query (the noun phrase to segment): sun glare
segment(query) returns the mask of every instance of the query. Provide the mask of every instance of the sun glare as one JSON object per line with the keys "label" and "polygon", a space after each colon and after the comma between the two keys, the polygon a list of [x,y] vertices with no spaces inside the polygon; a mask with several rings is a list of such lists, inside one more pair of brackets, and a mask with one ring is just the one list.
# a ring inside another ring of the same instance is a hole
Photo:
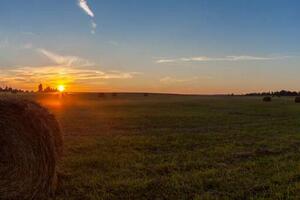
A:
{"label": "sun glare", "polygon": [[59,85],[58,88],[59,93],[60,92],[64,92],[65,90],[65,86],[63,85]]}

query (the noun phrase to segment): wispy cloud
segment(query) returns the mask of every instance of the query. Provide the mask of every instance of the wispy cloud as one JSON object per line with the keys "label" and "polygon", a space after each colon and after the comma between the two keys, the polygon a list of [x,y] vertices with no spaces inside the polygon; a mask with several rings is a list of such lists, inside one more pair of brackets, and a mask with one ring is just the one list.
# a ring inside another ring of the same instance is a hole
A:
{"label": "wispy cloud", "polygon": [[11,69],[7,71],[7,72],[15,74],[15,77],[20,78],[25,78],[27,79],[28,77],[32,78],[45,79],[68,77],[72,77],[73,79],[80,80],[103,79],[127,79],[134,78],[132,77],[138,73],[136,72],[130,72],[110,71],[106,72],[99,70],[90,69],[74,68],[63,67],[51,66],[45,66],[41,67],[20,67],[15,69]]}
{"label": "wispy cloud", "polygon": [[33,67],[27,66],[29,67],[17,67],[13,69],[9,68],[1,71],[0,75],[1,85],[19,85],[22,87],[33,88],[37,84],[42,82],[54,87],[60,82],[67,84],[71,84],[82,83],[87,86],[91,84],[96,85],[102,83],[106,80],[117,79],[131,79],[139,73],[137,72],[132,72],[110,71],[104,71],[92,69],[75,68],[56,66],[51,66]]}
{"label": "wispy cloud", "polygon": [[183,78],[179,79],[181,78],[176,78],[168,76],[162,78],[161,77],[160,82],[166,84],[182,83],[189,83],[194,82],[199,80],[199,77],[195,77]]}
{"label": "wispy cloud", "polygon": [[141,73],[137,72],[126,72],[114,70],[105,71],[97,69],[95,69],[95,64],[85,59],[75,56],[65,56],[57,54],[45,49],[36,49],[36,51],[45,56],[54,63],[46,66],[33,67],[31,66],[0,67],[0,82],[1,86],[8,85],[24,88],[28,88],[33,89],[39,82],[45,83],[50,86],[56,87],[59,82],[63,82],[65,84],[70,84],[74,85],[78,84],[86,86],[93,85],[93,86],[105,83],[106,80],[119,79],[131,79]]}
{"label": "wispy cloud", "polygon": [[160,59],[156,60],[156,63],[160,64],[167,63],[171,63],[190,62],[201,62],[220,61],[260,61],[273,60],[289,58],[290,56],[271,57],[262,57],[256,56],[243,55],[239,56],[234,56],[218,57],[196,56],[198,57],[185,57],[173,59],[167,58]]}
{"label": "wispy cloud", "polygon": [[78,5],[84,10],[82,11],[86,11],[84,12],[91,17],[94,17],[95,16],[93,12],[90,8],[86,0],[78,0]]}
{"label": "wispy cloud", "polygon": [[96,33],[97,24],[92,20],[91,23],[91,33],[94,34]]}
{"label": "wispy cloud", "polygon": [[86,14],[92,18],[91,21],[91,33],[94,34],[96,33],[97,24],[96,23],[93,19],[95,16],[94,12],[92,10],[88,4],[87,0],[78,0],[78,5]]}
{"label": "wispy cloud", "polygon": [[63,56],[45,49],[37,49],[38,52],[45,56],[49,59],[56,64],[64,66],[68,66],[68,67],[72,66],[81,67],[91,66],[95,65],[94,63],[82,58],[75,56]]}
{"label": "wispy cloud", "polygon": [[161,63],[172,63],[177,61],[174,59],[160,59],[155,62],[160,64]]}

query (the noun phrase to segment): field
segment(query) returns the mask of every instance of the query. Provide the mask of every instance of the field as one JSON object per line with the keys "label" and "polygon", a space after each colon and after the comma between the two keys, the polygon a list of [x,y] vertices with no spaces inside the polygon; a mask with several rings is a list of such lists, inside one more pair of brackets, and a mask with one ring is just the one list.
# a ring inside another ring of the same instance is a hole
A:
{"label": "field", "polygon": [[294,103],[293,98],[275,98],[271,103],[262,102],[260,97],[185,96],[171,95],[151,95],[147,97],[141,94],[118,94],[115,98],[108,94],[104,97],[99,97],[95,94],[74,94],[60,98],[56,96],[43,96],[31,97],[50,109],[56,116],[60,123],[65,135],[65,152],[60,167],[62,172],[57,199],[79,200],[122,199],[296,199],[300,194],[300,105]]}

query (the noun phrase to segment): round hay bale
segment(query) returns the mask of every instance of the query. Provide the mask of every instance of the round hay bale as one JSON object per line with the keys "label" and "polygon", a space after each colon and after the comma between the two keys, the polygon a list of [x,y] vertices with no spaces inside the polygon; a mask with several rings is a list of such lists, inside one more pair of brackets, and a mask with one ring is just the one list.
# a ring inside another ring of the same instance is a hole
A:
{"label": "round hay bale", "polygon": [[272,100],[272,98],[268,96],[267,96],[263,98],[263,101],[266,102],[271,102]]}
{"label": "round hay bale", "polygon": [[112,94],[113,97],[117,97],[118,94],[116,93],[112,93]]}
{"label": "round hay bale", "polygon": [[100,98],[104,98],[105,96],[105,94],[103,93],[98,93],[98,97]]}
{"label": "round hay bale", "polygon": [[35,103],[23,100],[0,99],[0,186],[0,200],[37,200],[49,198],[55,190],[57,178],[57,163],[62,154],[62,150],[63,143],[61,131],[58,123],[53,115],[49,113],[46,109]]}
{"label": "round hay bale", "polygon": [[298,97],[295,97],[295,103],[300,103],[300,96],[296,96]]}

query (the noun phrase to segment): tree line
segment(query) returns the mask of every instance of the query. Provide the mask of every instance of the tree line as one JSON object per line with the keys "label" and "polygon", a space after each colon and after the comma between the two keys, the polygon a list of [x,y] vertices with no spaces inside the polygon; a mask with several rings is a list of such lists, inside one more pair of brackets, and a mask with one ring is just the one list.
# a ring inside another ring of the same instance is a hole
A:
{"label": "tree line", "polygon": [[[13,88],[11,87],[6,86],[4,87],[0,87],[0,92],[13,93],[29,93],[29,92],[33,93],[34,91],[25,90]],[[39,84],[38,89],[37,93],[38,92],[49,93],[53,92],[57,92],[59,91],[55,88],[52,88],[48,86],[49,87],[43,88],[42,84]]]}
{"label": "tree line", "polygon": [[300,96],[300,92],[294,91],[282,90],[280,91],[272,91],[268,92],[254,93],[249,93],[245,95],[247,96],[279,96],[277,97],[282,96]]}
{"label": "tree line", "polygon": [[44,89],[42,84],[39,84],[38,87],[38,92],[50,93],[51,92],[57,92],[59,91],[55,88],[53,88],[49,87],[49,86]]}
{"label": "tree line", "polygon": [[4,92],[15,93],[19,93],[30,92],[34,92],[32,91],[24,90],[20,89],[16,89],[11,87],[5,86],[7,87],[0,87],[0,92]]}

